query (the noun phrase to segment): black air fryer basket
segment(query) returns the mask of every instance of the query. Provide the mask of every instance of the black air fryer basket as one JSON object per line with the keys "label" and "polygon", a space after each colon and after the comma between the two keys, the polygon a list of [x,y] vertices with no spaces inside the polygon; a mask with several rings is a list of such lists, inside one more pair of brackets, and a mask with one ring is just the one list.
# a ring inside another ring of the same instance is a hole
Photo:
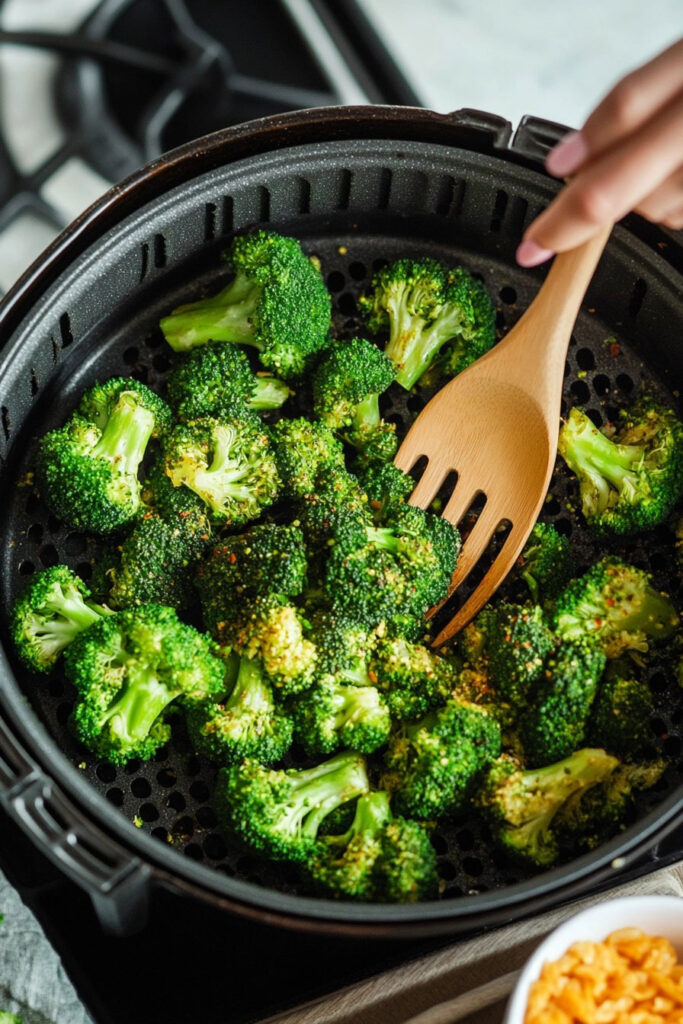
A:
{"label": "black air fryer basket", "polygon": [[[151,885],[162,885],[272,923],[364,935],[454,934],[505,922],[605,883],[683,818],[681,739],[683,693],[667,676],[665,663],[652,660],[649,678],[657,706],[652,739],[672,762],[659,787],[645,795],[631,824],[617,837],[589,855],[540,875],[525,874],[492,851],[486,832],[476,820],[460,821],[434,834],[444,892],[439,901],[409,906],[355,905],[300,896],[297,879],[286,866],[262,863],[231,844],[218,830],[211,802],[213,772],[192,753],[181,730],[154,762],[117,768],[84,755],[66,730],[72,697],[59,672],[40,680],[22,671],[5,639],[10,604],[32,571],[64,561],[86,576],[96,555],[95,542],[55,521],[34,492],[30,473],[38,437],[65,420],[83,389],[98,378],[131,373],[157,388],[171,363],[157,324],[161,315],[216,283],[223,273],[218,257],[232,234],[260,224],[294,235],[319,258],[334,301],[336,330],[342,337],[360,333],[356,301],[379,261],[399,255],[432,255],[479,273],[497,306],[501,331],[513,324],[537,290],[541,275],[518,268],[513,255],[523,230],[559,187],[542,172],[542,156],[561,134],[560,126],[525,118],[513,139],[508,121],[471,111],[445,116],[405,108],[363,107],[311,111],[260,121],[208,137],[167,155],[109,193],[67,230],[25,276],[0,307],[1,483],[4,497],[2,599],[5,654],[0,655],[0,799],[40,848],[91,894],[105,926],[122,932],[142,921]],[[682,375],[681,276],[683,254],[674,237],[635,219],[615,229],[580,314],[568,355],[565,401],[581,403],[600,424],[646,385],[669,401]],[[651,570],[660,588],[675,591],[671,533],[666,529],[618,548],[634,563]],[[575,488],[561,469],[556,472],[544,516],[573,537],[580,561],[587,563],[598,554],[578,531],[576,513],[567,503]],[[422,406],[414,394],[385,411],[401,425]]]}

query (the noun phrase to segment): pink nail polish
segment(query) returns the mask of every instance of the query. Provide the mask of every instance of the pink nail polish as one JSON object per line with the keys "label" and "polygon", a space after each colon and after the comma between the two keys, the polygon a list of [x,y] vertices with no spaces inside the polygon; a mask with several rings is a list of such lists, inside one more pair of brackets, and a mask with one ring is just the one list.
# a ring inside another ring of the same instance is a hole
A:
{"label": "pink nail polish", "polygon": [[584,162],[588,154],[588,148],[583,135],[579,132],[570,132],[560,141],[548,155],[546,159],[546,168],[553,176],[564,177],[571,173]]}
{"label": "pink nail polish", "polygon": [[530,240],[521,242],[516,252],[516,260],[521,266],[530,268],[542,264],[556,254],[553,251],[542,247]]}

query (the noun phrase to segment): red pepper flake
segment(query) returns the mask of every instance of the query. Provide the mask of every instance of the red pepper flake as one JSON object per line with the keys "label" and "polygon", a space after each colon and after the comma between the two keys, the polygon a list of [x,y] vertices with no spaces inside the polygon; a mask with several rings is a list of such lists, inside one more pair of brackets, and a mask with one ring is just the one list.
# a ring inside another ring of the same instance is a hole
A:
{"label": "red pepper flake", "polygon": [[377,682],[377,675],[371,670],[368,671],[368,676],[370,680],[373,684]]}
{"label": "red pepper flake", "polygon": [[610,607],[614,606],[615,602],[613,598],[607,597],[605,600],[606,605]]}
{"label": "red pepper flake", "polygon": [[601,628],[602,624],[602,619],[596,617],[594,621],[596,628]]}
{"label": "red pepper flake", "polygon": [[234,564],[235,563],[237,559],[235,553],[230,553],[228,561],[229,559],[230,564]]}
{"label": "red pepper flake", "polygon": [[610,356],[615,357],[619,356],[621,353],[621,349],[619,344],[616,341],[610,342],[609,351]]}

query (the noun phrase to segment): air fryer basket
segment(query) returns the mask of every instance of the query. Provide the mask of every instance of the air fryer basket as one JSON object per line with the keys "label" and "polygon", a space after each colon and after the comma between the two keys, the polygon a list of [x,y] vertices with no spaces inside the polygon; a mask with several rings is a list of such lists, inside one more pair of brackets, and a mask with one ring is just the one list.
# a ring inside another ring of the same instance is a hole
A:
{"label": "air fryer basket", "polygon": [[[227,132],[170,155],[92,211],[7,300],[0,325],[6,338],[0,368],[3,515],[3,614],[33,571],[63,561],[87,578],[97,553],[97,541],[68,529],[48,513],[32,486],[31,470],[38,438],[67,417],[85,386],[113,374],[133,375],[156,388],[162,386],[172,359],[157,326],[161,314],[217,284],[224,274],[218,257],[233,233],[261,224],[295,235],[319,258],[334,301],[335,329],[344,338],[363,332],[355,304],[379,262],[400,255],[431,255],[480,274],[497,307],[500,332],[511,327],[536,292],[540,277],[516,266],[512,253],[525,226],[552,195],[556,185],[528,165],[531,161],[506,148],[505,121],[478,122],[471,114],[450,120],[421,112],[357,111],[358,128],[344,111],[317,113],[316,120],[290,116]],[[9,650],[0,670],[5,725],[0,733],[0,797],[41,846],[92,893],[109,927],[126,928],[140,915],[149,881],[158,881],[282,923],[388,934],[451,931],[502,920],[575,891],[674,822],[683,807],[681,745],[683,695],[659,658],[652,659],[647,675],[654,695],[653,744],[672,760],[662,783],[642,797],[632,825],[603,848],[543,875],[532,876],[493,852],[485,829],[474,817],[439,828],[434,837],[443,889],[440,901],[415,907],[357,906],[301,897],[297,876],[287,866],[259,862],[219,833],[211,803],[212,768],[192,753],[181,726],[153,762],[117,768],[85,754],[66,729],[72,696],[59,670],[43,681],[24,673]],[[617,227],[595,277],[572,338],[565,379],[565,403],[580,403],[599,425],[645,386],[670,401],[681,371],[679,279],[674,268],[624,227]],[[574,485],[558,466],[543,516],[571,537],[581,567],[602,554],[578,525]],[[653,573],[658,587],[675,589],[671,532],[664,527],[643,541],[636,539],[610,548]],[[402,428],[425,401],[422,394],[396,399],[384,412]],[[524,139],[538,144],[542,128],[552,137],[553,126],[527,123]]]}

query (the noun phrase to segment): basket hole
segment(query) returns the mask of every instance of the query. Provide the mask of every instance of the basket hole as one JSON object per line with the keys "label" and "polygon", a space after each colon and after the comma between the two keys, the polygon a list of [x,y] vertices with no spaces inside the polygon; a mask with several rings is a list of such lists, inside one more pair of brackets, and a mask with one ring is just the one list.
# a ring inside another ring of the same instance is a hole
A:
{"label": "basket hole", "polygon": [[19,574],[26,576],[33,574],[35,571],[35,566],[33,562],[29,560],[23,560],[19,565]]}
{"label": "basket hole", "polygon": [[647,285],[645,281],[639,278],[635,283],[633,289],[629,303],[628,311],[631,318],[636,318],[640,310],[647,292]]}
{"label": "basket hole", "polygon": [[155,805],[149,802],[147,802],[140,807],[138,812],[143,821],[149,823],[158,820],[159,816],[159,812]]}
{"label": "basket hole", "polygon": [[171,788],[176,784],[177,778],[174,772],[168,768],[164,768],[157,773],[157,780],[160,785],[165,788]]}
{"label": "basket hole", "polygon": [[500,289],[499,294],[500,299],[507,305],[512,305],[516,303],[517,299],[517,293],[514,287],[508,285]]}
{"label": "basket hole", "polygon": [[31,395],[34,396],[38,393],[39,389],[39,384],[36,373],[35,369],[31,367],[30,376],[30,385]]}
{"label": "basket hole", "polygon": [[175,823],[172,828],[172,832],[175,838],[186,843],[194,835],[194,823],[189,816],[184,816]]}
{"label": "basket hole", "polygon": [[438,862],[437,868],[440,878],[447,882],[455,879],[456,875],[456,869],[450,861],[444,860]]}
{"label": "basket hole", "polygon": [[588,371],[594,369],[595,365],[595,358],[592,351],[587,348],[581,348],[576,354],[576,360],[577,364],[581,370]]}
{"label": "basket hole", "polygon": [[328,290],[333,293],[341,292],[343,289],[346,283],[344,275],[338,271],[332,271],[328,276],[326,281]]}
{"label": "basket hole", "polygon": [[185,810],[187,803],[185,797],[178,790],[169,795],[167,802],[168,806],[178,812]]}
{"label": "basket hole", "polygon": [[466,857],[463,861],[463,870],[469,875],[473,877],[479,877],[483,872],[483,866],[480,860],[474,857]]}
{"label": "basket hole", "polygon": [[339,187],[337,208],[341,210],[347,209],[349,205],[352,181],[352,172],[348,169],[343,169],[341,173]]}
{"label": "basket hole", "polygon": [[382,168],[380,179],[377,207],[382,210],[388,208],[390,200],[391,191],[393,176],[391,169],[387,168]]}
{"label": "basket hole", "polygon": [[69,315],[65,312],[61,316],[59,320],[59,326],[62,348],[65,348],[72,344],[74,339],[72,333]]}
{"label": "basket hole", "polygon": [[565,536],[570,537],[572,533],[573,527],[571,521],[566,517],[562,517],[555,520],[553,525],[554,525],[558,533]]}
{"label": "basket hole", "polygon": [[124,798],[123,792],[119,787],[114,787],[106,791],[106,798],[115,806],[119,808],[123,806]]}
{"label": "basket hole", "polygon": [[340,297],[338,301],[338,310],[345,316],[353,316],[357,311],[356,302],[354,296],[345,291]]}
{"label": "basket hole", "polygon": [[596,394],[601,397],[609,393],[611,386],[610,378],[603,374],[597,374],[593,380],[593,388]]}
{"label": "basket hole", "polygon": [[151,786],[147,779],[140,777],[132,781],[130,788],[133,795],[139,798],[145,798],[150,796],[151,792]]}
{"label": "basket hole", "polygon": [[216,231],[216,204],[208,201],[205,205],[204,218],[204,237],[205,241],[210,241],[215,237]]}
{"label": "basket hole", "polygon": [[584,380],[574,380],[570,386],[570,390],[575,400],[581,404],[585,404],[590,398],[590,389]]}
{"label": "basket hole", "polygon": [[136,364],[139,358],[139,351],[137,347],[132,346],[125,350],[122,357],[124,362],[128,365],[132,365]]}
{"label": "basket hole", "polygon": [[199,825],[203,828],[209,829],[217,827],[217,817],[215,812],[210,806],[202,806],[197,809],[195,817]]}
{"label": "basket hole", "polygon": [[154,266],[159,269],[165,267],[167,262],[166,243],[164,235],[158,232],[154,237],[153,249],[154,253]]}
{"label": "basket hole", "polygon": [[234,201],[232,196],[225,196],[222,202],[221,235],[227,235],[232,233],[234,225]]}
{"label": "basket hole", "polygon": [[618,388],[625,393],[629,394],[634,390],[635,384],[631,377],[627,374],[620,374],[616,376],[615,382]]}
{"label": "basket hole", "polygon": [[311,187],[310,182],[304,178],[299,178],[299,212],[302,214],[308,214],[310,211]]}
{"label": "basket hole", "polygon": [[494,232],[499,232],[501,228],[502,222],[507,208],[508,200],[508,194],[503,190],[498,190],[495,201],[490,223],[490,230]]}
{"label": "basket hole", "polygon": [[354,261],[349,266],[349,275],[355,280],[360,281],[365,279],[367,272],[366,266],[361,261]]}
{"label": "basket hole", "polygon": [[595,409],[588,409],[586,414],[589,417],[596,427],[600,428],[603,424],[603,419],[602,415],[600,411]]}
{"label": "basket hole", "polygon": [[49,544],[43,546],[40,550],[39,555],[42,565],[47,568],[51,567],[57,564],[59,560],[58,553],[54,545]]}
{"label": "basket hole", "polygon": [[259,186],[259,218],[261,222],[268,222],[270,219],[270,190],[265,186]]}
{"label": "basket hole", "polygon": [[11,436],[11,425],[9,411],[6,406],[2,406],[1,411],[2,428],[6,441],[9,441]]}
{"label": "basket hole", "polygon": [[213,860],[223,860],[227,855],[227,848],[225,843],[221,837],[215,833],[206,838],[203,844],[203,849],[206,856]]}
{"label": "basket hole", "polygon": [[200,861],[204,859],[204,854],[200,846],[196,843],[192,843],[185,847],[184,854],[189,858],[196,861]]}
{"label": "basket hole", "polygon": [[210,792],[208,787],[203,781],[195,781],[190,785],[189,792],[192,797],[200,803],[204,803],[210,799]]}
{"label": "basket hole", "polygon": [[117,773],[115,766],[107,762],[104,762],[97,765],[96,770],[96,774],[99,780],[105,783],[111,783],[116,779]]}

